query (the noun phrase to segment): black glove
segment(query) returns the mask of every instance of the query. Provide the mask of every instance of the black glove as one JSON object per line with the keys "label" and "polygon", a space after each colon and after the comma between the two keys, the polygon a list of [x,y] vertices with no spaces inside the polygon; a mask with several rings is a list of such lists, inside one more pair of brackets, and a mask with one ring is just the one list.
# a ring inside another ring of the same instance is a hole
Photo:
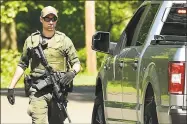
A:
{"label": "black glove", "polygon": [[72,71],[68,72],[67,72],[62,79],[60,79],[61,86],[62,85],[64,86],[67,85],[72,81],[76,74]]}
{"label": "black glove", "polygon": [[8,89],[8,93],[7,98],[10,104],[12,105],[16,102],[15,101],[14,89]]}

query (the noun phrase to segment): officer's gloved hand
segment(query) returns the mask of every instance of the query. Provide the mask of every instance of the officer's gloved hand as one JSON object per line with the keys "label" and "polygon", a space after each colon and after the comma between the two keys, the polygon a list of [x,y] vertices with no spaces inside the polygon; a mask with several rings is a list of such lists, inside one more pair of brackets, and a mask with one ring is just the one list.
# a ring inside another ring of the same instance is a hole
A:
{"label": "officer's gloved hand", "polygon": [[16,102],[15,101],[14,89],[8,89],[8,91],[7,98],[10,104],[12,105]]}
{"label": "officer's gloved hand", "polygon": [[70,85],[68,84],[72,81],[76,74],[74,73],[76,72],[71,71],[69,72],[67,72],[64,76],[60,81],[60,82],[63,86],[68,85]]}

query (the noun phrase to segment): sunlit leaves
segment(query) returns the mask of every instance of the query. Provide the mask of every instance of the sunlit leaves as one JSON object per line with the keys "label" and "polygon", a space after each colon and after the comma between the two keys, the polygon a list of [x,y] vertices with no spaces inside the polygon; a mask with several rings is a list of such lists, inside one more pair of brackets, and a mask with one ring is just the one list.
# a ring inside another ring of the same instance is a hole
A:
{"label": "sunlit leaves", "polygon": [[1,76],[1,85],[5,85],[3,84],[8,83],[6,84],[10,83],[11,79],[10,77],[12,77],[14,73],[16,66],[17,62],[18,64],[20,53],[17,51],[11,50],[1,49],[1,72],[0,70]]}
{"label": "sunlit leaves", "polygon": [[70,15],[74,13],[77,9],[74,7],[67,9],[62,12],[62,14]]}
{"label": "sunlit leaves", "polygon": [[134,12],[140,4],[142,2],[138,1],[96,1],[96,29],[98,30],[107,31],[111,33],[111,41],[116,41],[118,40],[121,33],[129,21],[132,16]]}
{"label": "sunlit leaves", "polygon": [[1,9],[1,22],[3,23],[7,23],[7,24],[11,23],[18,13],[19,12],[21,11],[28,12],[28,10],[26,6],[26,3],[21,1],[10,1],[6,2],[2,2]]}
{"label": "sunlit leaves", "polygon": [[33,7],[33,9],[38,9],[38,8],[42,9],[44,6],[40,4],[35,5],[37,4],[34,1],[30,0],[26,1],[1,1],[1,23],[9,24],[9,23],[13,22],[13,21],[19,12],[28,12],[27,4],[28,5],[29,5]]}
{"label": "sunlit leaves", "polygon": [[[5,87],[7,88],[10,83],[16,69],[18,63],[20,59],[21,53],[20,54],[17,50],[13,50],[1,49],[1,66],[0,70],[1,78],[1,87]],[[22,76],[22,77],[19,81],[16,87],[23,86],[23,77],[25,76]],[[28,67],[25,71],[25,74],[27,74],[31,71],[30,70]]]}

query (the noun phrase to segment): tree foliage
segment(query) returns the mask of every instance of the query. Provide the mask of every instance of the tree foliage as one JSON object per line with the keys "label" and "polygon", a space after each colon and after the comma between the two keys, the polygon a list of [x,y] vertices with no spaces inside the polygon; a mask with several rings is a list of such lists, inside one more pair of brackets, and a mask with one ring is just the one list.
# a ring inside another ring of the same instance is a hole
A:
{"label": "tree foliage", "polygon": [[[85,12],[84,7],[85,1],[35,1],[29,0],[31,1],[3,1],[1,4],[1,23],[11,23],[14,19],[16,23],[16,30],[18,35],[17,38],[17,44],[20,52],[25,40],[31,33],[37,30],[41,30],[41,24],[39,20],[40,13],[42,8],[49,5],[54,6],[58,11],[59,17],[57,29],[63,32],[69,36],[75,44],[76,48],[80,49],[85,47]],[[111,41],[117,41],[121,32],[125,27],[131,17],[133,13],[141,3],[140,1],[96,1],[96,6],[95,10],[96,14],[96,30],[109,31],[111,34]]]}
{"label": "tree foliage", "polygon": [[134,12],[137,8],[142,2],[140,1],[97,1],[96,4],[96,28],[97,30],[101,30],[110,32],[111,36],[111,41],[118,41],[121,33],[125,27],[132,16]]}
{"label": "tree foliage", "polygon": [[26,6],[26,2],[18,1],[5,1],[7,2],[2,1],[1,6],[1,23],[3,23],[8,24],[13,22],[15,17],[16,17],[18,13],[22,11],[27,12],[28,12],[28,10]]}
{"label": "tree foliage", "polygon": [[[41,30],[41,24],[39,19],[41,12],[42,8],[49,5],[54,6],[58,11],[58,17],[59,15],[57,26],[57,30],[61,31],[71,38],[74,44],[78,51],[85,48],[85,10],[84,6],[86,1],[60,1],[62,0],[54,1],[34,1],[31,0],[27,1],[1,1],[1,24],[3,28],[5,25],[10,24],[14,21],[16,25],[16,31],[17,35],[16,38],[18,49],[21,53],[25,40],[29,35],[37,30]],[[125,27],[132,16],[137,7],[143,2],[139,1],[95,1],[96,25],[96,31],[103,30],[101,31],[106,31],[110,32],[111,36],[111,41],[118,41],[120,35],[122,31]],[[82,63],[86,63],[84,58],[82,58]],[[11,34],[11,30],[7,30],[9,31],[8,35]],[[80,58],[83,57],[81,54]]]}
{"label": "tree foliage", "polygon": [[[5,84],[10,82],[10,78],[12,77],[20,55],[25,40],[29,35],[37,30],[41,30],[41,24],[39,19],[41,12],[42,8],[49,5],[53,6],[57,8],[59,17],[57,26],[57,30],[61,31],[71,38],[75,45],[78,50],[79,57],[84,69],[86,68],[85,39],[85,9],[84,7],[85,1],[60,1],[62,0],[54,1],[34,1],[30,0],[26,1],[9,1],[1,0],[1,26],[4,27],[4,34],[1,34],[1,37],[5,35],[8,37],[4,37],[4,40],[9,39],[10,44],[12,44],[12,37],[9,36],[13,34],[12,32],[13,30],[9,27],[14,28],[18,36],[14,35],[15,40],[17,41],[18,51],[13,50],[4,50],[2,45],[1,48],[1,58],[2,62],[1,73],[2,77],[1,78],[1,83]],[[120,34],[127,24],[133,13],[142,2],[140,1],[96,1],[95,7],[96,19],[96,31],[100,30],[107,31],[111,33],[111,41],[118,41]],[[98,68],[101,64],[105,54],[97,53],[97,66]],[[7,42],[1,40],[1,44],[2,42],[6,43]],[[15,24],[17,26],[10,26]],[[10,49],[13,47],[8,47]]]}
{"label": "tree foliage", "polygon": [[[19,45],[20,47],[19,39],[20,41],[20,35],[25,35],[26,38],[27,34],[28,33],[25,33],[28,30],[23,30],[24,33],[22,34],[20,33],[23,33],[19,31],[20,25],[16,23],[16,19],[18,16],[18,15],[22,14],[22,15],[24,19],[24,15],[26,13],[30,12],[27,10],[29,10],[28,5],[32,6],[32,8],[30,9],[34,10],[42,6],[38,5],[35,5],[33,1],[1,1],[1,37],[1,47],[4,48],[8,49],[12,49],[16,50],[20,48]],[[28,26],[24,25],[24,21],[22,24],[22,27],[26,27]],[[21,44],[21,48],[23,45],[24,44]],[[17,36],[18,33],[18,38]],[[21,20],[23,21],[25,20]]]}

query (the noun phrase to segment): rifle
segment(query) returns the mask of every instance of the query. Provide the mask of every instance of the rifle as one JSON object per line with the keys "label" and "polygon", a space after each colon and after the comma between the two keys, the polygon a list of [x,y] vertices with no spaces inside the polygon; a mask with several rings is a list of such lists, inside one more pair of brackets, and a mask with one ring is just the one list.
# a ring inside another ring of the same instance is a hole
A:
{"label": "rifle", "polygon": [[62,91],[57,83],[59,81],[55,78],[54,74],[54,70],[49,65],[44,54],[42,46],[42,45],[41,41],[38,45],[39,46],[34,47],[35,53],[37,54],[41,61],[41,64],[45,67],[47,75],[51,76],[50,77],[50,80],[53,86],[53,90],[52,92],[56,101],[57,101],[57,104],[61,112],[64,110],[65,113],[68,119],[69,123],[71,123],[71,120],[68,114],[66,107],[65,107],[63,102],[64,100],[64,98],[63,91]]}

